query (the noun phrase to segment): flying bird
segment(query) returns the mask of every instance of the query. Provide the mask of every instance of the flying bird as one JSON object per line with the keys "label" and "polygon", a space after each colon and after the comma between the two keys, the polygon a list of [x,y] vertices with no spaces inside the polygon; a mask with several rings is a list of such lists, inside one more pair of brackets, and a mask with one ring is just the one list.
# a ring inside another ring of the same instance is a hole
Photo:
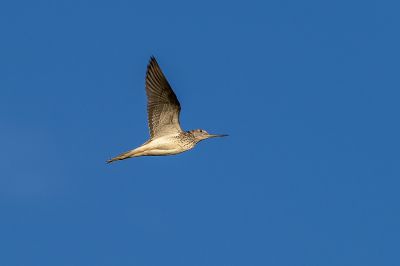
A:
{"label": "flying bird", "polygon": [[221,137],[228,136],[225,134],[210,134],[206,131],[202,129],[198,129],[187,131],[181,129],[179,117],[181,108],[180,104],[175,94],[154,57],[151,57],[147,68],[145,86],[146,88],[147,102],[148,124],[150,133],[150,139],[139,147],[121,154],[107,161],[109,163],[119,160],[123,160],[129,158],[143,156],[161,156],[178,154],[194,148],[197,143],[208,138]]}

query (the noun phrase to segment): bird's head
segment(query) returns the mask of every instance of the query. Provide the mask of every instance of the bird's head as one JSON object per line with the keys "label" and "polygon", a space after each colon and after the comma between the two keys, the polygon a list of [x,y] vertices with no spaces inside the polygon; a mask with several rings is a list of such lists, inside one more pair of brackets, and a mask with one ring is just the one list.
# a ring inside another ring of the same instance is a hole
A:
{"label": "bird's head", "polygon": [[198,142],[199,141],[210,138],[217,137],[222,137],[229,136],[226,134],[210,134],[206,131],[201,129],[197,129],[189,131],[195,138]]}

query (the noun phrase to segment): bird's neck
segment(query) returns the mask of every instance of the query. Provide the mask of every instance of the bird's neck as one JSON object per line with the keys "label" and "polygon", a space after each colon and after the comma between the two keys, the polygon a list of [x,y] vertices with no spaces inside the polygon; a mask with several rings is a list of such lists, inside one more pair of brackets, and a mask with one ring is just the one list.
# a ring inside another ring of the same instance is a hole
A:
{"label": "bird's neck", "polygon": [[197,139],[192,131],[187,131],[183,133],[185,134],[185,136],[193,141],[197,143],[198,142],[200,141]]}

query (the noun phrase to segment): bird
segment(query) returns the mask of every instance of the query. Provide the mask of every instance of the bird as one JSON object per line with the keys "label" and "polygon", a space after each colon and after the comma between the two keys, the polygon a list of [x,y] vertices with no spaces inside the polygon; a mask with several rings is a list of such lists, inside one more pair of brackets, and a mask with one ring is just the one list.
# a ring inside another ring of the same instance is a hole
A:
{"label": "bird", "polygon": [[196,146],[200,141],[211,138],[229,136],[226,134],[210,134],[206,131],[202,129],[197,129],[186,131],[182,130],[180,123],[180,116],[181,106],[177,97],[162,71],[155,57],[151,55],[147,68],[145,81],[145,85],[147,100],[148,125],[150,134],[150,139],[137,148],[128,151],[108,160],[107,163],[135,157],[146,156],[158,156],[175,155],[190,150]]}

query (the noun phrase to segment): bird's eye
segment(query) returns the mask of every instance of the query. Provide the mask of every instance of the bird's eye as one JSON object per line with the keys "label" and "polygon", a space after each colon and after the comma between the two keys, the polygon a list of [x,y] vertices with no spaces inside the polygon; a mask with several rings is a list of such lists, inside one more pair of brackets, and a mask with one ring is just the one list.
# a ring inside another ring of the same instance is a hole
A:
{"label": "bird's eye", "polygon": [[203,132],[203,130],[200,130],[200,132]]}

